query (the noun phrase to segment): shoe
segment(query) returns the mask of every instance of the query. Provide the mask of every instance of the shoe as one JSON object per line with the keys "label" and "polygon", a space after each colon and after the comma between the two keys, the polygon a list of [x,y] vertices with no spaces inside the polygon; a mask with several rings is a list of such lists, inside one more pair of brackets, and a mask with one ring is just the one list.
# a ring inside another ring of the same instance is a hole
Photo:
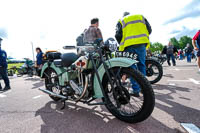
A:
{"label": "shoe", "polygon": [[0,91],[3,91],[2,87],[0,85]]}
{"label": "shoe", "polygon": [[173,66],[176,66],[176,64],[173,64]]}
{"label": "shoe", "polygon": [[6,91],[11,89],[11,87],[9,86],[4,86],[6,87],[2,90]]}

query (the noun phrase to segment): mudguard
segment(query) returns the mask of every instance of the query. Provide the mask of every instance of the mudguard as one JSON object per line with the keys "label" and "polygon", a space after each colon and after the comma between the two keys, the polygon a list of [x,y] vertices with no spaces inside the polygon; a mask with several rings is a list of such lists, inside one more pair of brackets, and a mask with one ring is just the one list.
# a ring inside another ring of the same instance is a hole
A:
{"label": "mudguard", "polygon": [[[109,60],[105,61],[105,62],[109,68],[116,67],[130,67],[132,65],[137,63],[137,61],[129,58],[119,57],[121,58],[113,58]],[[94,81],[93,85],[94,89],[94,94],[95,92],[94,98],[101,98],[103,97],[102,90],[101,90],[96,74],[94,77]],[[105,70],[103,64],[101,64],[98,69],[98,73],[100,77],[101,82],[103,79],[104,73],[105,75]]]}
{"label": "mudguard", "polygon": [[66,81],[69,81],[69,76],[68,72],[65,72],[67,71],[63,68],[61,67],[57,67],[53,64],[55,63],[51,63],[49,67],[48,68],[48,63],[45,63],[42,68],[41,72],[41,76],[42,78],[46,75],[44,73],[49,69],[53,69],[57,74],[58,75],[62,75],[60,76],[59,77],[59,85],[64,86]]}

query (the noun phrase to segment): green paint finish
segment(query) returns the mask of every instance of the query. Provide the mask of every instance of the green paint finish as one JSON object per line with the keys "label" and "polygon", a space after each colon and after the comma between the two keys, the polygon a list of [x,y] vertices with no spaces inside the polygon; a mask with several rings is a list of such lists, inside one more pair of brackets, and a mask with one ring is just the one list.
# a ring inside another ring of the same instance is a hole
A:
{"label": "green paint finish", "polygon": [[[133,59],[121,57],[122,58],[113,58],[108,61],[106,61],[106,63],[109,68],[116,67],[129,67],[133,64],[135,64],[138,62],[134,60]],[[99,98],[103,97],[103,96],[99,83],[97,79],[97,77],[95,74],[94,81],[94,90],[95,94],[94,96],[95,98]],[[101,80],[101,82],[105,73],[105,70],[102,64],[98,69],[98,72]]]}
{"label": "green paint finish", "polygon": [[[68,82],[73,76],[74,78],[74,73],[70,73],[66,72],[66,69],[65,68],[57,67],[53,64],[55,63],[51,63],[50,68],[54,70],[57,74],[58,76],[59,74],[59,85],[64,86],[66,82]],[[41,77],[45,76],[44,75],[44,72],[48,69],[48,65],[49,64],[45,63],[42,69],[41,73]]]}

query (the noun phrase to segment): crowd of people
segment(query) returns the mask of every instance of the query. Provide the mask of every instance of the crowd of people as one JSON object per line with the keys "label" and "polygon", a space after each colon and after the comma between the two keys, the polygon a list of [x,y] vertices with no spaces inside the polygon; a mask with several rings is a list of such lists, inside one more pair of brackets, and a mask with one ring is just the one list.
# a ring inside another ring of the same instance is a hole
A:
{"label": "crowd of people", "polygon": [[174,66],[176,66],[176,60],[179,59],[177,60],[182,60],[187,59],[185,60],[189,63],[191,63],[192,59],[195,59],[196,62],[198,58],[198,50],[197,52],[194,48],[193,50],[193,47],[189,44],[188,43],[184,49],[177,49],[170,41],[166,47],[165,45],[161,53],[162,55],[166,55],[167,59],[167,62],[170,67],[171,65],[170,61],[172,60],[173,67]]}

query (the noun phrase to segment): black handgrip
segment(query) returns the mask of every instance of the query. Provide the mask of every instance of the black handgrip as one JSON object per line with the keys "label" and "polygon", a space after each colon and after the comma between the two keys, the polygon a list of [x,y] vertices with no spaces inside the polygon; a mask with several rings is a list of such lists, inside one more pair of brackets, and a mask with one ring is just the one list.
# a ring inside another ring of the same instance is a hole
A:
{"label": "black handgrip", "polygon": [[64,46],[63,49],[76,49],[76,46]]}

